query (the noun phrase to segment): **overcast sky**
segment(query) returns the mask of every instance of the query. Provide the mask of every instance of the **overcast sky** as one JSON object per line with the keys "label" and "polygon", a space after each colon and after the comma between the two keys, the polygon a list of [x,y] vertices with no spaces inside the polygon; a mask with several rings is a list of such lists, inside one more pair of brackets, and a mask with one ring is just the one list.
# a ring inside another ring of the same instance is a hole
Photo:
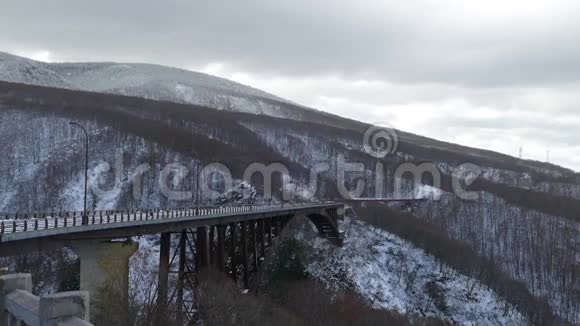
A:
{"label": "overcast sky", "polygon": [[572,0],[497,0],[475,1],[459,0],[373,1],[305,0],[280,1],[264,0],[239,1],[147,0],[51,1],[3,0],[0,9],[0,50],[46,61],[121,61],[159,63],[204,72],[238,81],[306,105],[367,122],[388,122],[400,129],[447,141],[494,150],[517,156],[521,146],[525,158],[546,161],[549,153],[550,161],[580,171],[580,2]]}

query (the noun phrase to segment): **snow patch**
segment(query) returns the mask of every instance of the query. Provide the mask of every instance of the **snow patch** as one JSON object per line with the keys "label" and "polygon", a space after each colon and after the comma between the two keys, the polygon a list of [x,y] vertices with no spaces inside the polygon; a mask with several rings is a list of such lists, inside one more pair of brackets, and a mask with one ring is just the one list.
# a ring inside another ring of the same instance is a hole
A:
{"label": "snow patch", "polygon": [[496,294],[476,280],[461,274],[447,266],[440,263],[420,249],[396,236],[358,221],[347,219],[341,226],[347,233],[343,248],[337,248],[325,240],[312,235],[314,231],[311,226],[302,229],[298,237],[306,243],[312,253],[307,270],[312,276],[331,287],[355,291],[368,301],[374,308],[395,310],[403,314],[435,317],[463,325],[526,325],[526,320],[517,310]]}

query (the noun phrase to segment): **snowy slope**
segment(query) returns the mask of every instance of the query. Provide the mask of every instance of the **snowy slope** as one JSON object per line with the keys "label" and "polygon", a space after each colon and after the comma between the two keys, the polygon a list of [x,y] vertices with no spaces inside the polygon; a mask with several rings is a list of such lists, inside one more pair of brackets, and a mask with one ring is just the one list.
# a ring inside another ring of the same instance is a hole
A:
{"label": "snowy slope", "polygon": [[237,111],[283,117],[293,113],[285,106],[297,106],[288,101],[263,91],[228,80],[201,73],[180,69],[150,64],[92,63],[44,63],[0,52],[0,80],[28,84],[114,94],[134,96],[157,100],[162,100],[180,103],[201,105],[229,111]]}
{"label": "snowy slope", "polygon": [[[89,202],[93,208],[102,209],[150,208],[154,207],[183,206],[188,203],[166,201],[156,187],[160,168],[171,161],[190,165],[192,159],[184,132],[196,137],[191,143],[204,150],[201,154],[212,157],[212,161],[229,161],[233,158],[256,162],[282,162],[292,167],[301,166],[307,171],[321,161],[329,164],[329,171],[336,171],[336,154],[345,154],[348,162],[361,162],[368,168],[362,175],[349,174],[348,178],[364,177],[368,185],[373,185],[375,160],[364,153],[362,133],[354,133],[344,129],[320,128],[318,124],[298,123],[262,116],[235,114],[193,107],[186,115],[174,115],[182,106],[131,99],[50,89],[41,90],[20,85],[4,85],[0,100],[0,132],[4,155],[0,163],[0,211],[12,212],[80,209],[82,184],[81,134],[67,125],[70,120],[79,120],[87,127],[92,143],[90,170],[91,185],[100,170],[100,163],[115,164],[115,151],[125,155],[124,175],[118,186],[113,186],[114,177],[111,173],[103,175],[103,188],[111,191],[104,197],[90,196]],[[520,207],[504,199],[502,193],[489,188],[479,202],[469,203],[456,199],[452,201],[426,201],[413,214],[437,224],[452,238],[464,241],[483,256],[490,257],[489,250],[497,248],[492,257],[499,262],[508,262],[504,271],[515,279],[525,281],[531,293],[541,295],[558,314],[571,321],[578,321],[578,296],[573,293],[579,283],[575,272],[580,260],[572,261],[564,250],[575,250],[579,231],[577,222],[559,223],[559,212],[543,215],[524,204]],[[256,112],[283,116],[296,108],[249,88],[213,77],[180,70],[148,65],[125,65],[106,63],[84,64],[45,64],[0,53],[0,79],[38,84],[166,99],[187,103],[207,101],[224,110]],[[400,152],[389,158],[387,176],[392,176],[392,168],[405,161],[422,160],[433,162],[445,173],[451,175],[461,162],[477,162],[483,169],[483,178],[497,184],[578,198],[580,189],[575,178],[556,178],[525,169],[518,164],[494,160],[473,161],[470,153],[439,152],[430,147],[401,141]],[[145,190],[136,200],[130,186],[132,173],[142,164],[151,164],[151,170],[144,177]],[[319,183],[319,199],[335,198],[332,186],[336,180],[331,173],[324,173]],[[441,192],[429,187],[410,188],[405,185],[405,197],[436,198]],[[116,122],[133,119],[137,116],[148,119],[147,132]],[[297,174],[295,182],[307,185],[310,176]],[[91,103],[99,103],[90,113],[83,113]],[[226,144],[221,152],[213,149],[219,144]],[[373,187],[368,187],[366,195],[373,195]],[[300,185],[300,191],[314,194]],[[62,111],[67,103],[77,103]],[[185,179],[184,185],[192,184],[190,179]],[[116,118],[111,121],[108,115],[113,113]],[[148,110],[143,110],[144,105],[153,106]],[[552,261],[547,265],[536,261]],[[550,211],[550,202],[543,206]],[[393,184],[388,177],[384,183]],[[168,139],[158,136],[168,134]],[[503,232],[488,232],[493,229]]]}
{"label": "snowy slope", "polygon": [[0,52],[0,79],[5,81],[22,83],[45,86],[49,86],[63,88],[73,88],[73,85],[68,82],[58,73],[51,69],[45,64],[24,58],[15,56]]}
{"label": "snowy slope", "polygon": [[360,222],[347,219],[340,227],[346,231],[347,238],[343,247],[337,249],[327,241],[316,236],[312,226],[304,225],[296,237],[305,243],[312,252],[307,270],[311,275],[332,287],[344,290],[354,290],[375,307],[379,309],[395,310],[401,313],[419,316],[432,316],[460,325],[526,325],[526,320],[520,313],[492,291],[474,279],[467,277],[448,267],[440,264],[432,257],[409,243],[391,234]]}

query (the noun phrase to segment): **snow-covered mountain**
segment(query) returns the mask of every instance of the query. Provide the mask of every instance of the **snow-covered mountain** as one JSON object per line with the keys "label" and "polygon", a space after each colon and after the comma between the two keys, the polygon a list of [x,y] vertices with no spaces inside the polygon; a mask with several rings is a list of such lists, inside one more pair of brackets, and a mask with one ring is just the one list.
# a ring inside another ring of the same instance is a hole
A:
{"label": "snow-covered mountain", "polygon": [[141,97],[151,99],[206,106],[222,110],[263,114],[279,117],[291,117],[295,115],[291,108],[297,105],[279,97],[260,90],[225,79],[198,72],[152,64],[103,62],[99,63],[44,63],[6,53],[0,51],[0,80],[26,84]]}
{"label": "snow-covered mountain", "polygon": [[[45,63],[6,53],[0,51],[0,81],[109,94],[122,95],[154,100],[186,104],[226,111],[256,114],[305,122],[315,122],[319,124],[358,131],[366,129],[369,125],[303,106],[264,91],[229,80],[197,72],[159,65],[136,63],[93,62],[83,63]],[[434,152],[443,151],[469,156],[474,160],[496,160],[494,166],[514,163],[531,171],[543,172],[561,176],[572,171],[554,165],[515,159],[511,157],[493,152],[438,141],[397,130],[401,142],[408,142]]]}
{"label": "snow-covered mountain", "polygon": [[[91,209],[139,209],[191,205],[191,200],[169,201],[159,190],[160,170],[168,164],[181,164],[188,167],[218,162],[227,163],[235,179],[241,179],[245,168],[255,162],[266,164],[279,161],[291,170],[291,191],[320,199],[339,199],[336,174],[338,157],[342,155],[348,162],[363,163],[364,171],[349,174],[345,181],[351,186],[363,179],[367,185],[362,196],[374,196],[377,177],[377,159],[365,152],[364,137],[368,125],[304,108],[257,90],[217,78],[176,69],[149,65],[100,63],[76,64],[46,64],[4,54],[0,54],[0,73],[0,84],[0,146],[3,150],[0,160],[0,212],[36,212],[80,209],[83,174],[82,140],[80,132],[67,125],[72,119],[86,126],[91,141],[89,170],[90,194],[88,202]],[[527,161],[488,151],[464,147],[400,132],[398,152],[379,161],[384,165],[386,194],[392,191],[395,168],[404,163],[433,162],[443,175],[441,189],[419,188],[405,181],[403,197],[443,195],[441,200],[428,200],[412,206],[409,212],[421,220],[422,224],[410,226],[409,238],[425,228],[461,242],[515,280],[522,283],[525,291],[548,304],[553,313],[572,323],[580,323],[580,197],[580,175],[558,166]],[[479,165],[483,173],[470,189],[477,192],[479,200],[466,202],[453,194],[450,177],[466,162]],[[329,164],[327,171],[319,174],[317,191],[309,193],[308,184],[312,180],[311,169],[320,162]],[[191,191],[194,180],[191,172],[176,188]],[[419,247],[424,239],[404,239]],[[140,192],[135,192],[136,175],[140,181]],[[218,198],[205,195],[201,199],[208,202]],[[120,174],[115,176],[117,162],[121,162]],[[403,228],[399,225],[387,225],[392,228]],[[378,210],[377,214],[391,214]]]}

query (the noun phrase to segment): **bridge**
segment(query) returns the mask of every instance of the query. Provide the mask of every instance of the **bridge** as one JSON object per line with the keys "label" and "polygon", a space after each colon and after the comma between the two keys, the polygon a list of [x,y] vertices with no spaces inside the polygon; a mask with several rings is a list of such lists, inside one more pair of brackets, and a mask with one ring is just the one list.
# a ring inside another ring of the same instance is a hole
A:
{"label": "bridge", "polygon": [[[119,294],[127,300],[129,260],[139,245],[130,238],[148,234],[160,234],[159,267],[159,276],[157,292],[157,304],[161,317],[169,302],[175,302],[178,308],[176,322],[189,318],[187,304],[184,298],[184,289],[187,282],[191,282],[190,276],[205,268],[214,268],[227,274],[245,288],[249,288],[252,275],[256,274],[267,253],[290,220],[298,216],[306,218],[315,225],[320,235],[338,246],[342,245],[343,237],[338,227],[338,220],[344,216],[344,204],[336,202],[276,204],[197,207],[163,210],[115,211],[69,212],[6,215],[0,221],[0,256],[11,256],[25,253],[52,250],[66,246],[72,248],[80,258],[80,290],[93,294],[98,293],[103,284],[114,281],[121,289]],[[178,265],[177,286],[169,292],[169,273],[175,261]],[[172,254],[171,241],[173,235],[179,244]],[[93,304],[91,300],[91,317],[100,313]],[[114,273],[106,267],[115,266]]]}

